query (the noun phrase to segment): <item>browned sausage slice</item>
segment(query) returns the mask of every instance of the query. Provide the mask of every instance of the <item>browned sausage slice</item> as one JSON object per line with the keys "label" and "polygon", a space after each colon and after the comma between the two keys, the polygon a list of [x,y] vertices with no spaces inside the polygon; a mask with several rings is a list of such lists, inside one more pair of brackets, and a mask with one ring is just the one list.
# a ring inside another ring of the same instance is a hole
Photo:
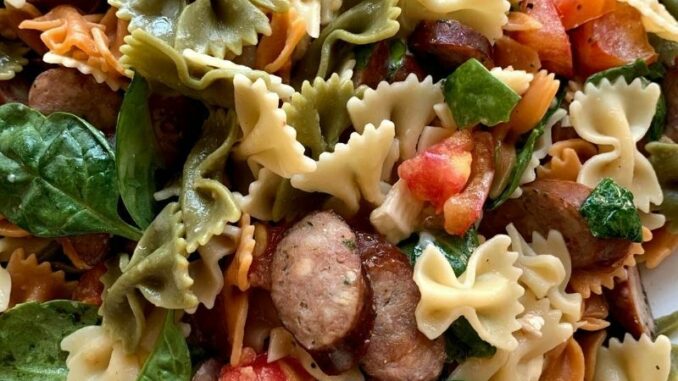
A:
{"label": "browned sausage slice", "polygon": [[498,208],[486,213],[479,230],[487,236],[504,233],[507,225],[513,223],[519,232],[526,237],[531,237],[533,231],[537,231],[545,237],[552,228],[562,233],[571,256],[573,269],[595,266],[610,266],[615,264],[626,257],[631,241],[619,239],[601,239],[593,237],[584,218],[579,213],[580,206],[590,193],[591,189],[575,182],[559,180],[538,180],[523,187],[523,194],[520,198],[508,200]]}
{"label": "browned sausage slice", "polygon": [[111,90],[107,85],[97,83],[92,76],[82,74],[76,70],[65,68],[55,68],[44,71],[36,78],[29,92],[28,101],[29,106],[47,115],[58,111],[71,113],[83,118],[105,133],[110,134],[115,131],[118,112],[123,98],[118,93]]}
{"label": "browned sausage slice", "polygon": [[25,75],[19,74],[10,80],[0,81],[0,104],[19,102],[18,103],[28,104],[28,94],[30,86],[30,81],[26,79]]}
{"label": "browned sausage slice", "polygon": [[455,68],[470,59],[475,58],[488,67],[494,66],[492,58],[492,47],[489,41],[480,33],[454,20],[439,20],[437,21],[423,21],[419,23],[409,38],[409,46],[416,56],[423,58],[431,58],[447,70]]}
{"label": "browned sausage slice", "polygon": [[367,336],[363,329],[370,326],[371,306],[370,286],[362,270],[361,259],[357,249],[355,234],[342,218],[331,212],[317,212],[306,217],[291,228],[277,246],[271,265],[271,296],[283,324],[305,348],[317,355],[316,359],[324,369],[329,365],[329,372],[348,370],[357,361],[351,355],[353,346],[361,341],[359,335]]}
{"label": "browned sausage slice", "polygon": [[663,80],[662,87],[667,104],[667,117],[666,121],[665,134],[673,140],[678,142],[678,67],[668,70]]}
{"label": "browned sausage slice", "polygon": [[609,305],[611,317],[621,325],[626,331],[630,333],[637,339],[643,334],[653,337],[655,327],[654,321],[641,280],[640,274],[636,266],[627,269],[628,274],[628,278],[623,281],[617,282],[612,290],[606,290],[606,295]]}
{"label": "browned sausage slice", "polygon": [[413,272],[408,260],[397,248],[375,235],[364,233],[358,233],[358,241],[363,260],[373,291],[373,301],[376,315],[373,329],[367,351],[361,362],[364,371],[374,379],[387,381],[424,381],[437,379],[443,368],[445,356],[444,342],[442,337],[432,342],[418,330],[415,318],[415,310],[420,297],[418,289],[412,278]]}

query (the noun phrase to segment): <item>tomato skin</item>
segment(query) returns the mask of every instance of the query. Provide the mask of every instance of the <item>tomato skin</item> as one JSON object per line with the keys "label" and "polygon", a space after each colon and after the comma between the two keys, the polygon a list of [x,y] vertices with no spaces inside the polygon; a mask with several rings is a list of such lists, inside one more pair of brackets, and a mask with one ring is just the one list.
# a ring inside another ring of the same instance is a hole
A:
{"label": "tomato skin", "polygon": [[78,300],[84,303],[97,305],[101,305],[104,286],[100,279],[107,271],[106,267],[103,262],[98,264],[98,265],[87,271],[80,277],[73,293],[73,299]]}
{"label": "tomato skin", "polygon": [[444,203],[444,225],[445,229],[448,234],[461,236],[465,234],[467,230],[481,218],[483,210],[483,206],[488,196],[495,175],[493,152],[494,154],[494,140],[491,134],[486,132],[477,132],[473,134],[474,143],[473,154],[472,174],[465,189],[460,193],[452,196]]}
{"label": "tomato skin", "polygon": [[470,152],[473,146],[470,130],[461,130],[441,142],[430,147],[413,158],[406,160],[399,166],[398,171],[400,178],[404,180],[412,194],[419,200],[431,202],[437,210],[441,210],[444,203],[451,195],[459,193],[464,187],[470,175],[472,157]]}
{"label": "tomato skin", "polygon": [[562,21],[564,28],[568,30],[575,28],[587,22],[598,18],[615,10],[616,0],[555,0],[555,4]]}
{"label": "tomato skin", "polygon": [[289,381],[278,361],[270,363],[267,362],[267,353],[257,355],[253,362],[234,367],[229,365],[223,367],[219,377],[219,381]]}
{"label": "tomato skin", "polygon": [[594,20],[587,22],[572,32],[572,38],[577,64],[578,73],[586,77],[597,72],[630,63],[638,59],[643,59],[646,63],[650,64],[656,61],[657,55],[648,40],[647,34],[641,22],[641,14],[631,6],[619,3],[614,11]]}
{"label": "tomato skin", "polygon": [[534,30],[514,32],[510,34],[517,42],[530,47],[536,51],[540,57],[542,66],[549,71],[563,76],[570,77],[573,75],[573,63],[570,42],[553,0],[526,0],[521,3],[521,10],[534,18],[542,24],[542,28]]}

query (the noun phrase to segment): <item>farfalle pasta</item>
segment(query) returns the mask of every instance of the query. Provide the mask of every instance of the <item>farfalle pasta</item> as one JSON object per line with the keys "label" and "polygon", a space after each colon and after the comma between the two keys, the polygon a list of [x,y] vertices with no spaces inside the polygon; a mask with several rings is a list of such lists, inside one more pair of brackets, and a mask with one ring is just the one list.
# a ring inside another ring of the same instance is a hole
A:
{"label": "farfalle pasta", "polygon": [[467,270],[458,278],[445,258],[438,249],[429,244],[415,264],[414,279],[422,296],[415,313],[419,330],[431,339],[439,336],[459,317],[464,316],[474,328],[480,337],[500,349],[513,350],[518,344],[512,333],[521,327],[515,317],[523,310],[518,300],[525,290],[517,282],[521,272],[514,264],[518,257],[517,252],[507,251],[511,240],[506,236],[495,236],[477,248],[469,260]]}
{"label": "farfalle pasta", "polygon": [[243,135],[242,141],[234,149],[234,157],[263,166],[279,176],[288,178],[296,174],[301,174],[314,171],[316,166],[312,159],[305,156],[303,146],[296,139],[296,130],[287,124],[285,112],[278,108],[279,97],[274,93],[268,90],[263,80],[253,82],[243,75],[237,75],[234,79],[236,112]]}
{"label": "farfalle pasta", "polygon": [[407,0],[402,3],[403,13],[401,18],[405,28],[413,28],[419,20],[453,19],[461,22],[470,26],[484,35],[491,40],[495,40],[502,36],[502,28],[508,21],[507,13],[510,8],[510,3],[506,0],[487,0],[479,1],[457,0]]}
{"label": "farfalle pasta", "polygon": [[670,340],[665,336],[661,335],[654,340],[644,334],[637,340],[627,333],[622,342],[612,337],[607,347],[601,346],[598,350],[595,372],[594,381],[630,381],[651,379],[656,380],[668,380],[671,363],[670,355],[671,347]]}
{"label": "farfalle pasta", "polygon": [[604,79],[597,87],[591,83],[587,84],[583,92],[578,92],[570,106],[570,119],[576,132],[585,140],[598,145],[601,152],[584,163],[576,181],[594,188],[602,178],[608,177],[633,192],[635,205],[643,212],[650,212],[650,204],[660,205],[664,198],[656,175],[647,158],[637,150],[636,144],[648,132],[660,91],[659,86],[655,84],[643,86],[642,81],[638,79],[628,84],[621,78],[613,84]]}
{"label": "farfalle pasta", "polygon": [[[0,379],[52,378],[70,380],[205,380],[436,381],[667,381],[667,339],[637,335],[651,330],[649,303],[667,309],[653,278],[666,272],[678,247],[676,108],[678,85],[672,44],[678,40],[677,6],[657,0],[225,0],[5,0],[0,11],[0,299]],[[90,124],[91,115],[105,115],[109,126],[101,130]],[[636,296],[634,308],[625,308],[625,296]]]}
{"label": "farfalle pasta", "polygon": [[347,143],[341,143],[336,145],[332,153],[326,152],[320,155],[314,171],[292,176],[291,181],[292,186],[307,192],[320,192],[330,194],[342,202],[350,213],[355,213],[358,209],[360,200],[363,199],[371,203],[378,205],[382,203],[385,197],[380,186],[380,180],[383,166],[395,137],[395,125],[389,121],[383,121],[378,127],[368,124],[360,135],[354,131]]}
{"label": "farfalle pasta", "polygon": [[434,119],[435,115],[433,106],[443,101],[443,94],[438,84],[434,84],[432,78],[428,77],[420,82],[414,74],[410,74],[405,81],[392,83],[381,82],[375,90],[367,89],[361,98],[354,97],[348,101],[347,107],[354,127],[358,132],[362,132],[366,124],[378,125],[384,120],[392,121],[395,125],[396,133],[400,148],[400,156],[404,159],[409,159],[415,155],[417,143],[424,127]]}

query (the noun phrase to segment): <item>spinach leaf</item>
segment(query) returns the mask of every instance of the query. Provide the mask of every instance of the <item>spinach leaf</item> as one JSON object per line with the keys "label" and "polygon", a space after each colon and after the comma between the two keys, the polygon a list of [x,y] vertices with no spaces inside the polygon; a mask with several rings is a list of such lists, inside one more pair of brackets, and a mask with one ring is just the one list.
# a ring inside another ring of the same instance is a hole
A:
{"label": "spinach leaf", "polygon": [[134,240],[140,239],[141,232],[124,222],[117,214],[118,190],[115,172],[115,157],[102,133],[80,118],[66,113],[55,113],[46,118],[41,113],[21,104],[6,104],[0,107],[0,195],[0,213],[35,236],[50,237],[102,232],[112,233]]}
{"label": "spinach leaf", "polygon": [[424,250],[429,244],[433,244],[440,250],[451,265],[454,271],[456,276],[460,276],[465,270],[469,259],[474,250],[478,247],[479,243],[476,228],[470,228],[463,237],[449,235],[443,232],[434,232],[436,233],[425,232],[421,233],[418,240],[408,240],[404,241],[400,248],[408,257],[412,265],[421,256]]}
{"label": "spinach leaf", "polygon": [[399,39],[394,39],[389,45],[388,73],[388,77],[392,77],[398,70],[402,69],[407,51],[407,47],[403,41]]}
{"label": "spinach leaf", "polygon": [[580,213],[586,221],[593,236],[600,238],[619,238],[628,239],[634,242],[642,242],[642,226],[638,212],[633,202],[633,194],[628,190],[618,185],[610,178],[604,178],[596,187],[586,199],[580,208]]}
{"label": "spinach leaf", "polygon": [[642,77],[652,80],[660,79],[664,74],[662,65],[652,65],[648,67],[646,63],[641,59],[637,59],[637,60],[629,64],[605,70],[594,74],[587,78],[586,83],[592,83],[597,86],[603,79],[607,79],[611,82],[622,76],[623,76],[628,84],[637,78]]}
{"label": "spinach leaf", "polygon": [[464,361],[470,357],[492,357],[496,352],[496,348],[490,344],[481,339],[465,317],[459,317],[448,329],[445,334],[446,361],[449,363],[455,362],[459,363]]}
{"label": "spinach leaf", "polygon": [[481,123],[487,126],[493,126],[508,121],[514,108],[520,100],[520,96],[500,80],[496,78],[476,59],[470,59],[455,70],[447,79],[444,86],[444,94],[446,102],[452,111],[453,116],[458,125],[462,127],[469,127]]}
{"label": "spinach leaf", "polygon": [[[659,62],[669,67],[675,67],[675,60],[678,55],[678,43],[673,41],[666,40],[654,34],[650,33],[649,32],[648,36],[650,44],[654,47],[655,51],[659,54]],[[678,4],[678,1],[675,3]]]}
{"label": "spinach leaf", "polygon": [[[643,60],[639,59],[632,63],[622,66],[613,68],[594,74],[585,81],[597,85],[604,79],[608,79],[611,83],[620,77],[624,77],[627,83],[631,83],[635,78],[641,78],[644,86],[649,85],[650,80],[655,81],[659,80],[665,75],[665,70],[661,64],[655,64],[648,66]],[[666,101],[662,91],[657,102],[656,110],[648,134],[648,138],[652,141],[658,140],[663,134],[666,122]]]}
{"label": "spinach leaf", "polygon": [[187,344],[180,327],[174,320],[174,311],[170,310],[167,313],[159,336],[152,352],[146,361],[137,381],[143,381],[190,380],[192,370],[190,356]]}
{"label": "spinach leaf", "polygon": [[68,370],[65,363],[67,353],[60,350],[60,342],[64,337],[85,326],[98,324],[99,319],[96,306],[70,301],[60,300],[43,303],[29,303],[21,304],[0,315],[0,378],[4,381],[43,381],[65,380]]}
{"label": "spinach leaf", "polygon": [[664,199],[658,210],[666,216],[667,221],[666,225],[670,232],[675,234],[678,233],[678,144],[671,142],[659,141],[650,143],[645,146],[646,151],[650,154],[649,159],[655,171],[662,188]]}
{"label": "spinach leaf", "polygon": [[119,115],[116,132],[116,140],[117,174],[120,192],[124,204],[133,220],[140,227],[145,229],[153,220],[155,207],[154,192],[156,191],[155,172],[158,167],[156,142],[148,104],[149,87],[142,75],[136,74],[125,95]]}
{"label": "spinach leaf", "polygon": [[559,108],[562,97],[562,95],[557,98],[557,102],[550,108],[539,123],[529,134],[525,142],[517,155],[515,164],[511,170],[509,183],[499,196],[487,204],[487,208],[491,210],[496,208],[503,204],[515,191],[520,185],[520,181],[532,157],[537,140],[543,135],[546,125],[550,119]]}
{"label": "spinach leaf", "polygon": [[[430,233],[426,232],[420,234],[419,238],[412,237],[401,244],[400,248],[409,258],[413,265],[428,245],[433,244],[441,251],[451,265],[456,276],[460,276],[466,269],[470,257],[479,244],[476,228],[470,228],[463,237],[449,235],[443,232]],[[448,329],[445,333],[446,353],[448,362],[460,362],[469,357],[490,357],[496,352],[496,348],[490,344],[482,340],[464,317],[459,317]]]}

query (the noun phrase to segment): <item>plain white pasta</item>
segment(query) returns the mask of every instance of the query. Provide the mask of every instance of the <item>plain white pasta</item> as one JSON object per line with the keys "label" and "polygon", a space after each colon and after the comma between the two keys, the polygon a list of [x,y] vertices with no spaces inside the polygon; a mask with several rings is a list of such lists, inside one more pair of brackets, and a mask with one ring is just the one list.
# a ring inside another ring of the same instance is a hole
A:
{"label": "plain white pasta", "polygon": [[511,238],[511,249],[521,254],[515,264],[524,271],[520,278],[520,282],[525,288],[530,290],[537,298],[548,298],[553,308],[562,311],[566,321],[573,324],[581,319],[582,303],[582,296],[577,293],[567,293],[565,289],[569,281],[571,273],[571,259],[564,238],[560,232],[551,229],[546,239],[538,233],[533,231],[532,243],[528,244],[512,224],[506,228],[508,234]]}
{"label": "plain white pasta", "polygon": [[372,211],[370,215],[370,221],[377,231],[386,237],[389,242],[397,243],[411,235],[417,226],[419,221],[419,216],[423,207],[424,203],[413,196],[404,181],[398,180],[393,186],[387,194],[385,199],[382,205]]}
{"label": "plain white pasta", "polygon": [[271,221],[273,218],[273,208],[276,198],[276,193],[278,188],[284,179],[264,167],[259,170],[257,180],[250,183],[249,187],[248,194],[243,197],[236,194],[236,198],[243,212],[250,214],[253,217],[263,221]]}
{"label": "plain white pasta", "polygon": [[622,343],[616,338],[611,338],[608,347],[600,347],[598,351],[594,381],[668,381],[671,365],[671,342],[666,336],[661,335],[653,342],[650,337],[644,334],[637,341],[627,332]]}
{"label": "plain white pasta", "polygon": [[480,32],[492,42],[503,35],[502,27],[508,22],[507,13],[510,8],[509,0],[405,0],[400,3],[402,11],[400,23],[405,30],[412,30],[420,20],[454,19]]}
{"label": "plain white pasta", "polygon": [[400,157],[407,160],[416,154],[416,146],[423,128],[434,119],[435,115],[433,107],[443,101],[443,95],[439,84],[434,84],[430,75],[420,82],[414,74],[410,74],[405,81],[390,83],[384,81],[380,82],[376,89],[366,89],[362,99],[354,97],[349,100],[346,106],[356,131],[361,132],[367,124],[379,125],[384,120],[392,121],[395,126],[396,136],[400,145]]}
{"label": "plain white pasta", "polygon": [[107,330],[100,326],[86,326],[74,332],[62,340],[61,349],[69,353],[65,363],[68,368],[67,381],[112,381],[135,380],[140,372],[141,362],[139,356],[126,354],[122,346],[121,342],[113,340]]}
{"label": "plain white pasta", "polygon": [[470,257],[466,271],[457,279],[452,267],[443,254],[433,245],[428,245],[415,263],[413,278],[419,289],[421,297],[415,312],[418,329],[431,340],[443,334],[452,323],[463,315],[482,339],[500,349],[513,350],[518,344],[512,333],[521,327],[515,317],[524,309],[518,300],[525,290],[517,283],[522,271],[514,265],[519,253],[507,250],[512,240],[506,235],[497,235],[479,246]]}
{"label": "plain white pasta", "polygon": [[659,85],[654,83],[644,86],[640,78],[628,85],[621,76],[613,85],[605,78],[598,86],[588,83],[583,92],[577,92],[570,106],[570,119],[578,135],[584,139],[599,146],[601,152],[585,162],[577,178],[578,182],[593,188],[604,178],[612,178],[615,182],[633,192],[635,205],[643,212],[649,213],[651,208],[650,204],[660,205],[663,200],[663,194],[655,172],[647,158],[638,150],[636,145],[648,131],[653,118],[660,93]]}
{"label": "plain white pasta", "polygon": [[369,123],[361,134],[352,133],[347,143],[340,143],[335,146],[334,152],[325,152],[320,155],[317,164],[317,168],[314,172],[294,175],[291,180],[292,187],[308,192],[320,192],[333,195],[345,205],[350,213],[354,213],[358,210],[361,197],[374,204],[379,205],[383,202],[385,196],[380,185],[380,180],[385,161],[390,151],[395,135],[395,125],[389,121],[382,121],[377,129]]}
{"label": "plain white pasta", "polygon": [[290,5],[294,7],[300,17],[304,20],[306,27],[306,33],[311,37],[316,38],[320,35],[321,17],[321,0],[290,0]]}
{"label": "plain white pasta", "polygon": [[627,3],[633,7],[641,13],[643,26],[647,32],[654,33],[667,40],[678,42],[678,22],[666,9],[664,5],[657,0],[618,0]]}
{"label": "plain white pasta", "polygon": [[263,80],[259,79],[253,83],[252,81],[243,75],[237,74],[234,79],[235,97],[235,107],[238,120],[243,132],[243,137],[239,145],[234,148],[234,155],[238,158],[257,163],[282,177],[288,178],[294,174],[310,172],[315,169],[315,162],[304,155],[304,146],[296,140],[296,129],[286,124],[286,113],[278,107],[279,97],[274,93],[268,90]]}
{"label": "plain white pasta", "polygon": [[12,284],[11,277],[8,271],[0,265],[0,312],[4,312],[8,308],[9,304]]}
{"label": "plain white pasta", "polygon": [[538,381],[542,373],[545,353],[551,350],[571,337],[574,331],[572,324],[561,321],[562,314],[559,310],[551,308],[548,299],[539,300],[529,290],[521,299],[526,311],[518,319],[521,324],[521,329],[515,335],[518,342],[517,348],[512,351],[499,349],[494,356],[487,358],[471,358],[467,360],[454,370],[449,378],[467,381]]}
{"label": "plain white pasta", "polygon": [[506,68],[495,67],[490,70],[490,72],[493,76],[501,81],[519,95],[523,95],[527,91],[535,75],[522,70],[515,70],[510,66]]}

